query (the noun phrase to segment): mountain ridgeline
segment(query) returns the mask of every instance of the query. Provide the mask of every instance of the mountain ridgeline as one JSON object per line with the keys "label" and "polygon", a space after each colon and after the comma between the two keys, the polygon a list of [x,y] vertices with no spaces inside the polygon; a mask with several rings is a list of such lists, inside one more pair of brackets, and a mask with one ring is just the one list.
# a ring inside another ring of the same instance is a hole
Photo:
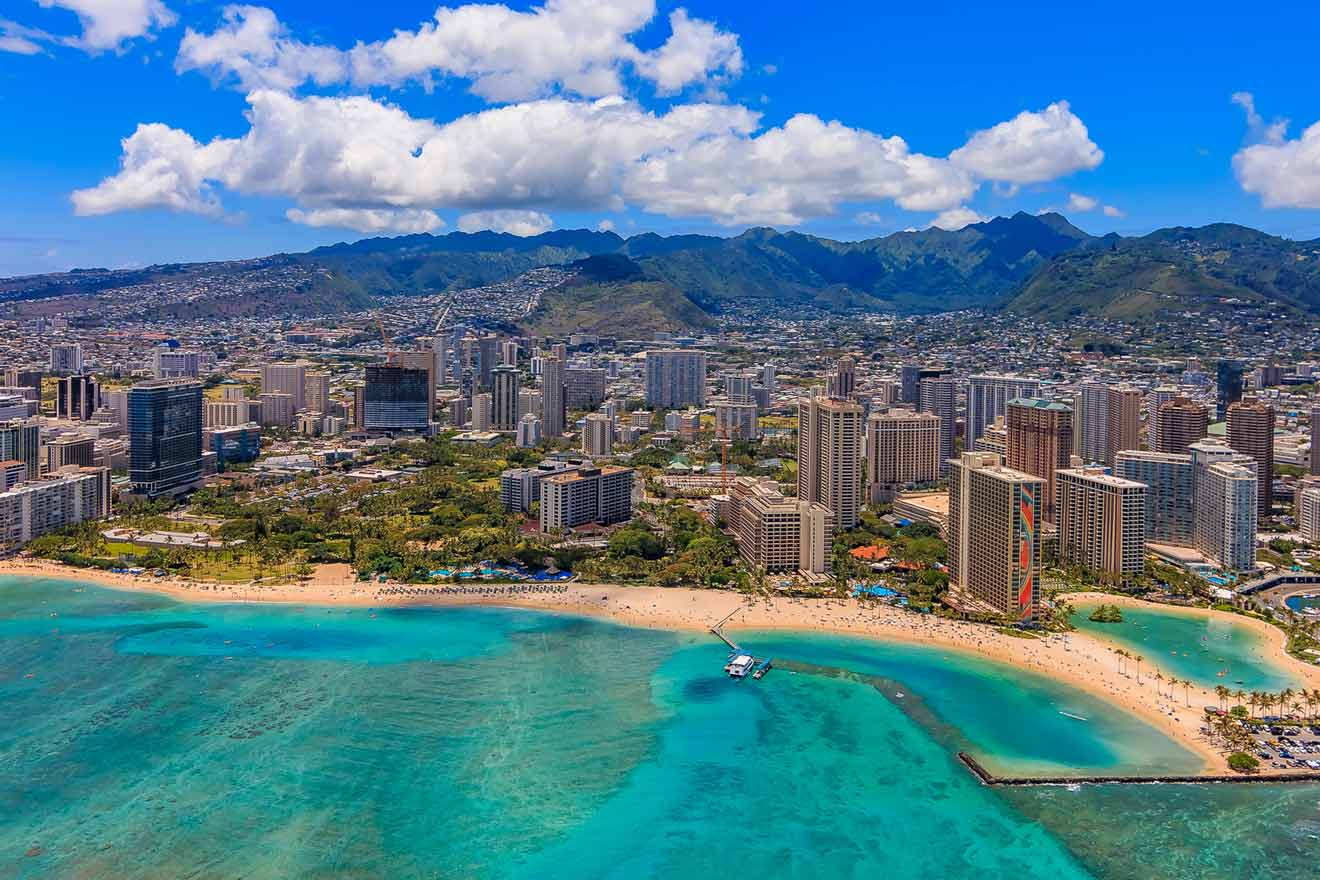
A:
{"label": "mountain ridgeline", "polygon": [[[842,313],[857,310],[914,314],[982,307],[1053,320],[1089,315],[1142,322],[1175,312],[1225,311],[1263,305],[1292,314],[1320,315],[1320,242],[1295,242],[1230,224],[1164,229],[1143,237],[1090,236],[1059,215],[1018,213],[951,231],[930,228],[851,243],[758,227],[734,237],[642,234],[626,239],[612,232],[562,229],[528,237],[490,232],[376,238],[250,261],[162,266],[120,271],[92,270],[0,280],[0,302],[67,296],[87,297],[173,278],[219,291],[213,299],[191,297],[187,315],[240,314],[255,307],[265,314],[332,314],[377,305],[386,297],[424,295],[505,281],[539,266],[558,265],[575,269],[572,279],[544,293],[523,324],[530,332],[561,334],[577,329],[611,334],[709,328],[723,315]],[[284,304],[269,287],[291,273],[302,279]],[[260,280],[278,269],[265,288]]]}

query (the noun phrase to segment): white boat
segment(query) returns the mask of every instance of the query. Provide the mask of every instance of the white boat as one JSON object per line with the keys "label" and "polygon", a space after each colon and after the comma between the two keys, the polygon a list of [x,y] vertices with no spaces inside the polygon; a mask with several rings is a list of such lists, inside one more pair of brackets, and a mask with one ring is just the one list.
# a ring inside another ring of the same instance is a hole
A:
{"label": "white boat", "polygon": [[745,654],[739,654],[734,657],[726,664],[725,669],[731,678],[742,678],[749,674],[755,665],[755,660],[751,655]]}

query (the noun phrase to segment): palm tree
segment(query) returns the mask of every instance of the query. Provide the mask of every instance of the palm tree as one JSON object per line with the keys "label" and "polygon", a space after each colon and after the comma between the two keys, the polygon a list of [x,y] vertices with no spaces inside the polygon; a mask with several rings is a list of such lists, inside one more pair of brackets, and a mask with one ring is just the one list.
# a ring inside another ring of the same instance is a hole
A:
{"label": "palm tree", "polygon": [[1142,683],[1141,682],[1140,675],[1140,667],[1144,657],[1138,654],[1134,658],[1137,666],[1136,679],[1138,684]]}
{"label": "palm tree", "polygon": [[1181,683],[1183,685],[1185,693],[1185,705],[1190,708],[1190,687],[1192,684],[1192,680],[1184,678]]}
{"label": "palm tree", "polygon": [[1164,677],[1162,673],[1157,669],[1156,669],[1153,675],[1153,677],[1157,684],[1157,695],[1163,696],[1162,689],[1162,684]]}
{"label": "palm tree", "polygon": [[1219,702],[1220,709],[1223,710],[1225,706],[1226,699],[1231,695],[1231,691],[1226,686],[1222,685],[1216,685],[1215,692]]}
{"label": "palm tree", "polygon": [[1282,690],[1278,696],[1278,700],[1280,708],[1280,715],[1284,715],[1285,704],[1289,703],[1295,695],[1295,691],[1290,687],[1289,687]]}

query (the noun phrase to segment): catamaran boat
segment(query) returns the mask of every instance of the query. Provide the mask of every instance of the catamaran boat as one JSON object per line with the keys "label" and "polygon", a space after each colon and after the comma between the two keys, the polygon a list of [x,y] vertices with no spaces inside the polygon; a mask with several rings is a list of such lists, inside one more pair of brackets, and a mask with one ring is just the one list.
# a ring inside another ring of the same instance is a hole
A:
{"label": "catamaran boat", "polygon": [[751,672],[755,665],[755,658],[747,654],[737,654],[726,664],[725,669],[730,677],[740,679],[745,677]]}

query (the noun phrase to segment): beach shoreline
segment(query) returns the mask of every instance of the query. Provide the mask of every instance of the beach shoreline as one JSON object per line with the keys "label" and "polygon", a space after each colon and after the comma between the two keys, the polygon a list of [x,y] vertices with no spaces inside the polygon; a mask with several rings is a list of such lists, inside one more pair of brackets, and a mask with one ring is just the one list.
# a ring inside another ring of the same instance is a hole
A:
{"label": "beach shoreline", "polygon": [[[1138,683],[1131,670],[1121,671],[1115,643],[1087,633],[1073,632],[1037,638],[1017,638],[994,627],[917,614],[889,606],[850,599],[752,598],[734,592],[673,587],[627,586],[569,583],[538,590],[511,591],[503,585],[475,583],[465,592],[395,594],[393,589],[419,589],[402,585],[356,581],[348,565],[319,566],[306,582],[280,585],[214,584],[83,569],[40,560],[0,560],[0,574],[88,582],[120,590],[157,593],[185,601],[324,605],[352,607],[432,607],[485,606],[535,610],[607,619],[631,627],[707,633],[712,625],[724,621],[721,629],[814,632],[865,637],[969,654],[1030,671],[1102,699],[1146,721],[1201,758],[1200,776],[1223,774],[1226,757],[1203,733],[1203,706],[1219,704],[1212,690],[1193,687],[1188,695],[1160,695],[1149,672]],[[1284,666],[1309,687],[1320,687],[1320,670],[1285,655],[1285,634],[1265,622],[1228,614],[1236,622],[1264,627],[1271,662]],[[1094,601],[1148,606],[1152,603],[1100,593],[1069,594],[1072,604]],[[1261,777],[1294,775],[1303,771],[1262,768]],[[1192,613],[1226,614],[1202,609],[1178,609]]]}

